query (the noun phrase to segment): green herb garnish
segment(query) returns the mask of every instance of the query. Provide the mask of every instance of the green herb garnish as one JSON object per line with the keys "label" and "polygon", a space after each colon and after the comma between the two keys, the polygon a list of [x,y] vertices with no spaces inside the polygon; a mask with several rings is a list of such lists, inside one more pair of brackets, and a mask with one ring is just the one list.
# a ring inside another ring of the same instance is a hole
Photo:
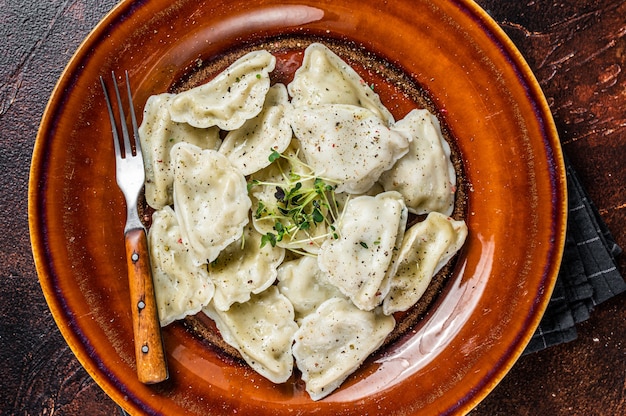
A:
{"label": "green herb garnish", "polygon": [[[303,171],[311,171],[311,168],[295,156],[284,155],[273,149],[267,159],[272,163],[278,162],[283,182],[266,182],[253,179],[248,183],[248,191],[258,186],[269,187],[272,191],[270,200],[259,201],[254,211],[254,219],[262,221],[271,221],[273,232],[269,232],[262,236],[261,247],[267,244],[274,246],[285,239],[296,244],[301,242],[314,243],[319,239],[329,237],[337,239],[339,236],[333,224],[337,222],[339,215],[339,205],[335,198],[336,185],[333,180],[301,173]],[[321,236],[316,236],[314,229],[323,225],[332,231]]]}
{"label": "green herb garnish", "polygon": [[277,160],[281,157],[281,154],[275,150],[274,149],[270,155],[269,154],[268,160],[272,163]]}

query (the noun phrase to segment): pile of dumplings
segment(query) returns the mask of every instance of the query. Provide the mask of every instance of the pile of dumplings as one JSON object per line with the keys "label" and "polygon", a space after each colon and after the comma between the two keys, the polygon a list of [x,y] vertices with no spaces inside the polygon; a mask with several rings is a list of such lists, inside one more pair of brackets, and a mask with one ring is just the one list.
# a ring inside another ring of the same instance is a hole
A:
{"label": "pile of dumplings", "polygon": [[[237,349],[249,366],[274,383],[284,383],[292,376],[295,361],[311,399],[320,400],[332,392],[375,351],[395,327],[394,312],[405,311],[419,300],[434,275],[453,257],[466,240],[466,223],[452,219],[456,178],[448,147],[436,118],[426,110],[416,109],[397,122],[369,85],[345,62],[323,44],[313,42],[305,51],[302,64],[288,86],[270,81],[277,59],[267,51],[259,50],[243,56],[209,82],[178,94],[162,93],[148,98],[139,131],[146,169],[145,197],[154,212],[148,236],[161,326],[201,311],[214,320],[225,342]],[[261,186],[249,187],[253,177],[256,183],[283,181],[278,162],[267,156],[274,153],[302,160],[297,166],[309,177],[319,177],[333,184],[332,191],[341,205],[341,213],[331,225],[325,223],[302,238],[286,239],[265,245],[262,240],[275,224],[255,214],[277,190]],[[408,212],[427,217],[407,230]]]}

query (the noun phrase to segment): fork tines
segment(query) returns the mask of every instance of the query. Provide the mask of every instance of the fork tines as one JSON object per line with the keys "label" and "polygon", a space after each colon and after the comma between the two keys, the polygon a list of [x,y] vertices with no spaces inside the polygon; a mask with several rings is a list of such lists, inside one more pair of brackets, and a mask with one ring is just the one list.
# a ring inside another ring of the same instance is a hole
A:
{"label": "fork tines", "polygon": [[131,142],[127,126],[125,112],[117,82],[116,76],[113,70],[111,74],[117,103],[122,135],[124,139],[124,151],[122,152],[120,146],[120,142],[118,132],[116,127],[118,124],[115,119],[112,105],[105,82],[101,75],[100,80],[103,89],[106,102],[111,123],[114,140],[115,151],[116,157],[124,158],[128,155],[136,156],[141,150],[139,139],[138,129],[130,85],[128,71],[125,71],[125,75],[126,87],[130,112],[131,123],[133,128],[133,135],[134,139],[131,146]]}

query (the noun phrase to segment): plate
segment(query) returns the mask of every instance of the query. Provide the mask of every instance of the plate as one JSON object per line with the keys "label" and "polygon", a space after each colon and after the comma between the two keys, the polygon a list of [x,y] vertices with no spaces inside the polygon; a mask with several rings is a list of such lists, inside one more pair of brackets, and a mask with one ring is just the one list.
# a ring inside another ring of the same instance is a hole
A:
{"label": "plate", "polygon": [[[44,294],[58,326],[79,361],[110,397],[132,414],[240,414],[393,415],[466,413],[491,391],[519,357],[541,318],[555,282],[563,248],[566,218],[565,174],[556,130],[544,97],[533,75],[514,45],[482,9],[469,0],[429,1],[335,0],[331,2],[260,0],[156,0],[152,1],[122,1],[101,22],[79,48],[60,78],[42,119],[32,161],[29,197],[29,217],[34,257]],[[297,380],[276,386],[214,348],[180,324],[169,325],[163,332],[171,379],[156,386],[142,385],[136,377],[123,241],[124,201],[115,183],[112,141],[98,76],[128,69],[139,109],[149,96],[189,82],[203,70],[261,44],[282,56],[279,73],[291,72],[302,49],[313,39],[344,46],[364,59],[360,74],[377,89],[396,117],[406,109],[405,87],[414,86],[446,125],[462,160],[467,188],[466,211],[469,237],[449,279],[424,318],[403,337],[372,356],[339,390],[317,403],[310,400]],[[389,72],[402,74],[397,80],[380,75]]]}

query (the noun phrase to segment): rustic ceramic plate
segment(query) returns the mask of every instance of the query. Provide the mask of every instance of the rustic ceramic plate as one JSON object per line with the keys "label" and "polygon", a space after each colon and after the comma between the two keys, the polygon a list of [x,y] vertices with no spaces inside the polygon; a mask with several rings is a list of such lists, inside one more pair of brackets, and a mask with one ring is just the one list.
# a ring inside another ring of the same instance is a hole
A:
{"label": "rustic ceramic plate", "polygon": [[[544,98],[533,75],[509,39],[479,7],[469,0],[432,1],[337,0],[320,2],[310,0],[157,0],[121,2],[93,31],[70,62],[51,97],[36,141],[31,174],[29,210],[33,249],[42,287],[58,326],[79,360],[100,386],[127,411],[136,414],[178,414],[197,415],[240,414],[393,415],[466,413],[488,394],[518,358],[540,320],[556,278],[564,239],[566,203],[564,171],[556,131]],[[215,62],[222,62],[260,44],[281,56],[277,75],[287,78],[311,39],[326,41],[346,52],[399,119],[412,104],[411,87],[435,111],[448,128],[463,163],[467,195],[466,214],[470,235],[451,277],[426,317],[407,335],[376,354],[336,392],[320,402],[311,402],[298,381],[275,386],[243,365],[223,355],[176,323],[163,332],[171,374],[169,381],[156,386],[143,386],[136,378],[122,234],[125,213],[124,202],[115,184],[112,142],[98,76],[128,69],[139,109],[149,96],[190,82]]]}

